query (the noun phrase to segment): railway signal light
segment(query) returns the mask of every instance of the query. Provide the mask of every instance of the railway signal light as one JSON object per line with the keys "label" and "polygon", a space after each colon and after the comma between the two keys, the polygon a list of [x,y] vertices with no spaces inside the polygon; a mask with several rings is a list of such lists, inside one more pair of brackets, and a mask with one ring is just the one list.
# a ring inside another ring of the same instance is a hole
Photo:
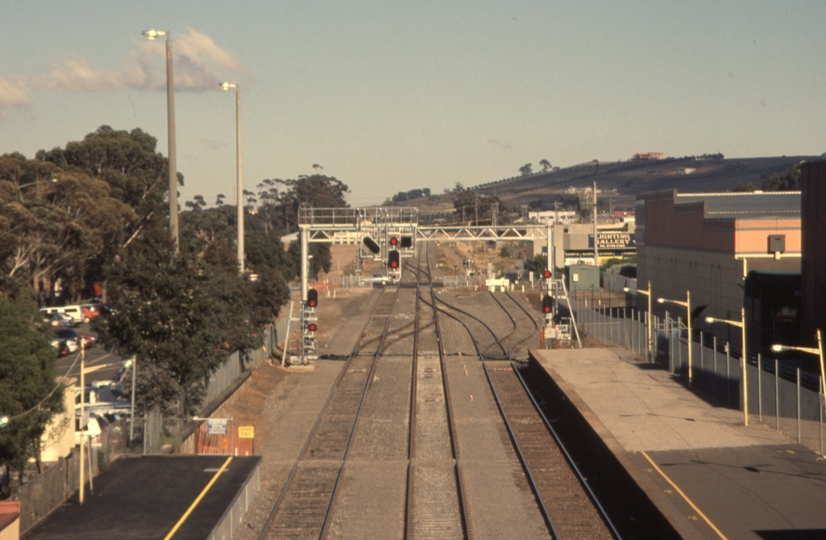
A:
{"label": "railway signal light", "polygon": [[363,243],[372,253],[377,254],[381,252],[381,248],[372,238],[368,237],[363,237]]}
{"label": "railway signal light", "polygon": [[307,295],[307,303],[308,307],[314,308],[318,306],[318,293],[316,289],[309,289]]}
{"label": "railway signal light", "polygon": [[317,331],[317,327],[316,323],[311,322],[307,324],[307,329],[309,332],[313,332]]}
{"label": "railway signal light", "polygon": [[546,279],[550,279],[551,278],[551,274],[550,270],[546,269],[543,273],[543,277]]}
{"label": "railway signal light", "polygon": [[401,247],[404,248],[411,248],[413,244],[413,238],[410,236],[402,236],[401,239]]}
{"label": "railway signal light", "polygon": [[394,237],[390,237],[389,241],[390,245],[395,247],[396,246],[398,245],[399,241],[397,237],[393,236]]}
{"label": "railway signal light", "polygon": [[548,314],[552,313],[554,305],[554,300],[551,296],[546,294],[542,300],[542,309],[543,313]]}
{"label": "railway signal light", "polygon": [[400,256],[398,251],[393,250],[388,253],[388,266],[392,269],[396,269],[400,267]]}

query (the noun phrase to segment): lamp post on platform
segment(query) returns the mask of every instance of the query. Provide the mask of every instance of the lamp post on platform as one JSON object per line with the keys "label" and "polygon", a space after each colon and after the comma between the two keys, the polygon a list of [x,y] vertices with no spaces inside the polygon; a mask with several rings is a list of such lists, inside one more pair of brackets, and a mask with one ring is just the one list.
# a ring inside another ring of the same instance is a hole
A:
{"label": "lamp post on platform", "polygon": [[744,419],[744,426],[748,426],[748,396],[747,373],[747,346],[746,337],[745,314],[745,309],[741,307],[741,320],[737,321],[710,317],[706,317],[706,323],[712,323],[719,322],[724,323],[741,328],[742,336],[742,358],[741,367],[742,373],[741,377],[742,381],[743,405]]}
{"label": "lamp post on platform", "polygon": [[652,324],[652,296],[651,283],[649,280],[647,284],[647,289],[634,289],[626,287],[622,288],[626,292],[639,293],[647,296],[648,309],[647,316],[647,330],[648,334],[647,339],[647,343],[649,358],[649,362],[653,361],[653,347]]}
{"label": "lamp post on platform", "polygon": [[777,344],[773,344],[771,348],[774,352],[780,352],[793,350],[818,355],[820,363],[820,371],[821,389],[820,398],[821,404],[826,412],[826,367],[824,367],[824,356],[821,333],[820,329],[817,329],[816,336],[818,345],[817,349],[813,348],[794,346],[788,346]]}
{"label": "lamp post on platform", "polygon": [[661,303],[670,302],[687,308],[687,312],[686,322],[688,335],[687,344],[688,375],[687,373],[689,388],[692,381],[692,354],[691,313],[690,290],[686,290],[686,300],[684,301],[662,298],[658,298],[656,302]]}

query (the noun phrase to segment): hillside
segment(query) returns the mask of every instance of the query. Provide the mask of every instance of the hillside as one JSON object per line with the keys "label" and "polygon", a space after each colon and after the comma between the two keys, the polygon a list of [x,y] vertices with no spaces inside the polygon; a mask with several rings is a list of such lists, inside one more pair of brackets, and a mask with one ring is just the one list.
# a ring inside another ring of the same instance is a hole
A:
{"label": "hillside", "polygon": [[[518,177],[473,187],[479,193],[497,195],[509,205],[537,205],[537,201],[541,201],[548,207],[558,196],[566,203],[576,202],[576,195],[565,192],[570,188],[583,188],[591,186],[596,180],[601,199],[610,198],[614,208],[632,208],[637,194],[652,191],[677,189],[681,192],[715,192],[730,191],[741,182],[751,182],[758,190],[764,180],[774,173],[785,171],[801,161],[821,160],[820,156],[783,156],[779,157],[727,159],[696,159],[690,158],[612,162],[591,162],[547,173],[538,173],[525,177]],[[677,171],[695,169],[689,174],[681,174]]]}

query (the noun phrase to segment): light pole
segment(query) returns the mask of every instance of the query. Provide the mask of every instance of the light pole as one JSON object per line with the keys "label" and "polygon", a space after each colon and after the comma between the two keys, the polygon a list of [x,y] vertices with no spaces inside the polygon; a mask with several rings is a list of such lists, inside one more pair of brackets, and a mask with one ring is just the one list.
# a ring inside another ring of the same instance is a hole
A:
{"label": "light pole", "polygon": [[170,233],[173,237],[176,255],[178,254],[179,248],[177,185],[176,153],[174,107],[174,88],[172,54],[172,44],[169,31],[147,30],[141,33],[150,40],[154,40],[157,36],[166,36],[167,103],[169,180],[169,207]]}
{"label": "light pole", "polygon": [[742,361],[741,365],[742,375],[743,410],[744,414],[744,426],[748,426],[748,397],[747,374],[747,348],[745,318],[745,309],[741,307],[741,320],[737,321],[710,317],[706,317],[705,320],[708,323],[720,322],[741,328],[742,336]]}
{"label": "light pole", "polygon": [[656,302],[661,303],[670,302],[687,308],[687,314],[686,321],[688,337],[687,343],[688,359],[688,384],[690,388],[692,380],[692,352],[691,313],[690,290],[686,290],[686,301],[673,300],[673,299],[658,298]]}
{"label": "light pole", "polygon": [[241,140],[241,106],[240,87],[236,83],[224,82],[219,85],[223,90],[227,91],[231,88],[236,88],[236,171],[237,205],[237,256],[240,275],[244,273],[244,219],[243,196],[242,167]]}
{"label": "light pole", "polygon": [[653,346],[652,323],[652,293],[650,280],[647,283],[647,289],[634,289],[626,287],[623,288],[624,292],[630,292],[642,294],[647,296],[648,309],[647,318],[647,330],[648,334],[647,339],[647,344],[649,357],[649,361],[653,361]]}
{"label": "light pole", "polygon": [[826,370],[824,367],[824,356],[820,329],[817,329],[816,336],[818,344],[817,349],[813,348],[793,346],[788,346],[777,344],[773,344],[771,348],[774,352],[780,352],[794,350],[818,355],[820,360],[821,384],[821,403],[826,411]]}

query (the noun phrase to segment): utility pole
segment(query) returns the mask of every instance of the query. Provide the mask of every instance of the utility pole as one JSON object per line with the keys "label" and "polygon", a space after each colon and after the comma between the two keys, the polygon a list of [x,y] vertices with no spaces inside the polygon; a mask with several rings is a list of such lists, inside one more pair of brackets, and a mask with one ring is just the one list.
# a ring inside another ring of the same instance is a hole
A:
{"label": "utility pole", "polygon": [[596,181],[594,181],[593,188],[593,206],[592,210],[593,218],[593,225],[594,247],[594,266],[599,267],[598,237],[597,212],[597,192]]}

